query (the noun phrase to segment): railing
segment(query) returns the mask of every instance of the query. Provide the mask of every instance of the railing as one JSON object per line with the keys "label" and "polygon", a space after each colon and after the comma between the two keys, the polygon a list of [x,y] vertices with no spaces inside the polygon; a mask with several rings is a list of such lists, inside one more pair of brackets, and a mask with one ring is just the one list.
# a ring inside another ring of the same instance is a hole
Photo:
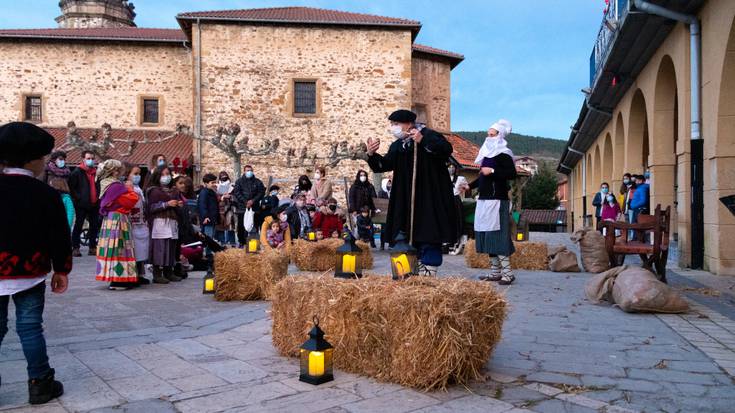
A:
{"label": "railing", "polygon": [[613,40],[617,31],[621,27],[626,16],[629,10],[629,0],[610,0],[610,2],[603,19],[590,59],[590,88],[593,88],[602,67],[607,58]]}

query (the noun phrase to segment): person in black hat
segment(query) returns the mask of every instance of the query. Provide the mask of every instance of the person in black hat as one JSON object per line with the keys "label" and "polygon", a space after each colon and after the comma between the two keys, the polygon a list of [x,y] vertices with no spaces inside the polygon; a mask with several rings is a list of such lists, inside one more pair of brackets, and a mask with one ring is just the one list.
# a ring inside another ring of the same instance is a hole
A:
{"label": "person in black hat", "polygon": [[[455,211],[452,185],[446,165],[453,150],[452,146],[443,135],[416,122],[416,114],[407,110],[397,110],[389,116],[390,132],[395,138],[384,156],[376,153],[380,146],[380,139],[367,139],[368,163],[373,172],[386,172],[393,171],[393,177],[386,225],[381,236],[383,242],[393,244],[399,232],[406,234],[406,238],[411,238],[410,230],[410,217],[413,210],[415,216],[413,226],[413,244],[419,251],[419,271],[421,275],[435,275],[442,262],[441,244],[445,243],[454,244],[458,236],[455,221]],[[412,206],[412,191],[413,159],[415,148],[419,148],[417,154],[415,200]]]}
{"label": "person in black hat", "polygon": [[68,286],[67,274],[72,270],[71,237],[63,203],[58,192],[37,178],[44,174],[44,157],[50,153],[54,145],[54,138],[41,128],[28,123],[14,122],[0,127],[0,163],[6,166],[0,178],[0,192],[5,198],[0,204],[0,297],[0,344],[8,330],[8,304],[12,297],[16,308],[16,327],[27,362],[29,394],[29,404],[43,404],[63,394],[63,385],[54,379],[55,371],[49,365],[42,323],[47,274],[53,270],[51,288],[54,293],[64,293]]}

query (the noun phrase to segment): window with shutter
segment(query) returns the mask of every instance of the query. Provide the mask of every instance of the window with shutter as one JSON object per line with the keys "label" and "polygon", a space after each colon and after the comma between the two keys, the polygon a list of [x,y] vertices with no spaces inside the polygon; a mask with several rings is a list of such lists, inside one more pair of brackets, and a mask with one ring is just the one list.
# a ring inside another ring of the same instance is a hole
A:
{"label": "window with shutter", "polygon": [[25,96],[25,121],[36,122],[42,122],[42,101],[41,96]]}
{"label": "window with shutter", "polygon": [[294,114],[317,114],[317,96],[316,81],[294,81]]}
{"label": "window with shutter", "polygon": [[143,99],[143,123],[155,124],[159,123],[159,99]]}

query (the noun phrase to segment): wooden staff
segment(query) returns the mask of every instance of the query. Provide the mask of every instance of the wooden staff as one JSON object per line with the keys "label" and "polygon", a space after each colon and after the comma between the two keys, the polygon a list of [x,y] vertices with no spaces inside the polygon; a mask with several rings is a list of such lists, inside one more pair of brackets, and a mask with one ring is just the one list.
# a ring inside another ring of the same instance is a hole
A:
{"label": "wooden staff", "polygon": [[409,244],[413,246],[414,226],[415,199],[416,185],[417,159],[418,147],[417,142],[413,141],[414,150],[413,151],[412,179],[411,194],[410,224]]}

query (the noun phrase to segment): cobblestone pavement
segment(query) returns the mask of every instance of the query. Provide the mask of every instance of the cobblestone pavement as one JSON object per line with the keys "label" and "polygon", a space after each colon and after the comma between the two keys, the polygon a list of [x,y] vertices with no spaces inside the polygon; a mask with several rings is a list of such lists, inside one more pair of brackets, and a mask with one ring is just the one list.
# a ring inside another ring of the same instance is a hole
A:
{"label": "cobblestone pavement", "polygon": [[[669,272],[672,285],[684,292],[693,304],[693,311],[686,315],[631,315],[614,308],[589,304],[582,295],[587,273],[517,272],[517,282],[506,290],[511,312],[504,326],[503,338],[487,366],[487,380],[441,392],[425,393],[337,371],[335,382],[316,387],[297,381],[298,361],[278,356],[271,344],[267,302],[221,303],[201,294],[201,273],[181,282],[165,286],[156,285],[130,291],[107,291],[104,285],[93,280],[94,259],[85,256],[76,262],[69,292],[63,295],[48,295],[45,320],[51,362],[67,391],[61,399],[41,407],[26,406],[27,394],[25,363],[14,328],[7,334],[0,353],[0,410],[12,412],[214,412],[225,411],[372,412],[629,412],[731,412],[735,410],[735,322],[732,292],[722,278],[699,272]],[[462,257],[447,257],[441,272],[473,277],[480,273],[466,268]],[[377,253],[377,273],[387,273],[387,254]]]}

